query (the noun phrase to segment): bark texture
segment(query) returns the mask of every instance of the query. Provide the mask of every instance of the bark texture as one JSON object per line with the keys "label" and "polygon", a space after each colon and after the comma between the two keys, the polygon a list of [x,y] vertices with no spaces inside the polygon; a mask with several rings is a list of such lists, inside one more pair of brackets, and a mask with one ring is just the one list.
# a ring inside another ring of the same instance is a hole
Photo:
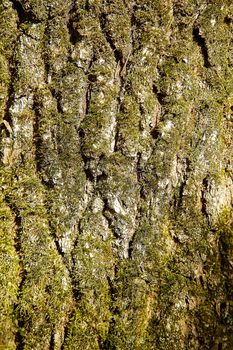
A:
{"label": "bark texture", "polygon": [[232,209],[233,187],[232,183],[233,67],[233,4],[230,0],[0,0],[0,154],[1,158],[0,173],[1,190],[0,197],[0,349],[9,350],[189,350],[231,350],[233,346],[233,262]]}

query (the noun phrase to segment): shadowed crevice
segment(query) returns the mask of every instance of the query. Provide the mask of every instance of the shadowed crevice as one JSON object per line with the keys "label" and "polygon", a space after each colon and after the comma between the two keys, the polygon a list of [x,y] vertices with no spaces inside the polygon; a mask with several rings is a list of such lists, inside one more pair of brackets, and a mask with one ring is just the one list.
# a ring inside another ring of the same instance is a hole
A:
{"label": "shadowed crevice", "polygon": [[[79,33],[76,27],[76,22],[78,19],[77,6],[75,1],[73,1],[73,3],[69,12],[69,18],[67,24],[67,26],[69,34],[69,40],[72,45],[74,45],[82,40],[83,36]],[[89,5],[87,0],[85,6],[85,10],[88,11]]]}
{"label": "shadowed crevice", "polygon": [[23,350],[24,348],[24,339],[21,332],[21,328],[22,330],[24,326],[24,323],[22,321],[18,320],[18,329],[15,335],[15,338],[16,350]]}
{"label": "shadowed crevice", "polygon": [[58,90],[52,89],[51,88],[51,92],[54,99],[56,100],[57,108],[58,113],[63,114],[62,98],[62,92]]}
{"label": "shadowed crevice", "polygon": [[31,22],[36,24],[37,23],[41,23],[41,21],[37,19],[33,13],[34,12],[28,11],[26,11],[23,5],[20,1],[16,0],[11,0],[11,2],[13,6],[13,8],[17,13],[19,20],[19,25],[26,22]]}
{"label": "shadowed crevice", "polygon": [[224,18],[224,23],[228,25],[231,25],[232,21],[233,21],[232,18],[231,18],[227,16]]}
{"label": "shadowed crevice", "polygon": [[82,40],[82,34],[81,36],[75,27],[75,23],[72,18],[71,16],[67,24],[68,29],[69,33],[70,42],[73,46],[74,45]]}
{"label": "shadowed crevice", "polygon": [[123,66],[123,56],[122,52],[118,49],[117,48],[115,44],[107,27],[107,15],[103,13],[102,13],[99,19],[102,32],[104,35],[109,45],[113,52],[115,59],[116,63],[120,62],[122,68]]}
{"label": "shadowed crevice", "polygon": [[207,211],[207,207],[206,194],[208,190],[208,179],[209,178],[205,177],[202,182],[201,200],[201,211],[204,217],[206,217],[208,223],[209,225],[209,216]]}
{"label": "shadowed crevice", "polygon": [[154,84],[152,86],[152,90],[153,92],[156,96],[160,105],[163,105],[164,103],[164,99],[166,96],[165,94],[159,91],[158,87]]}
{"label": "shadowed crevice", "polygon": [[55,336],[54,331],[52,331],[50,341],[49,350],[55,350]]}
{"label": "shadowed crevice", "polygon": [[204,67],[206,68],[210,68],[211,66],[209,59],[208,49],[207,47],[205,38],[204,38],[201,36],[199,28],[194,28],[192,34],[193,34],[193,38],[194,42],[196,42],[200,48],[203,57],[204,63]]}

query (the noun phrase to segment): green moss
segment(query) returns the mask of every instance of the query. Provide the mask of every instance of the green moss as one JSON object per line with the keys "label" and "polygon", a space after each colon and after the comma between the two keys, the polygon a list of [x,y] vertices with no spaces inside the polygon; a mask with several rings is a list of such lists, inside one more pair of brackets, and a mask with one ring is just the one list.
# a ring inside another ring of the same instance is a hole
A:
{"label": "green moss", "polygon": [[8,92],[10,81],[10,75],[8,66],[8,62],[6,58],[2,55],[0,53],[0,121],[3,119],[5,110]]}
{"label": "green moss", "polygon": [[139,147],[140,141],[140,133],[139,129],[140,117],[139,106],[133,97],[129,95],[125,95],[122,106],[122,111],[117,118],[120,131],[119,134],[119,138],[117,146],[121,149],[124,154],[131,157],[136,155]]}
{"label": "green moss", "polygon": [[[56,330],[58,338],[62,336],[67,314],[72,302],[71,295],[70,278],[52,238],[47,218],[46,210],[43,204],[43,187],[33,173],[31,169],[27,169],[27,176],[22,169],[18,173],[18,180],[13,175],[13,171],[4,172],[4,194],[14,213],[12,216],[6,206],[1,205],[2,217],[1,260],[1,271],[5,271],[1,289],[4,294],[5,303],[1,301],[5,327],[1,324],[0,329],[3,333],[6,327],[11,328],[11,332],[15,332],[14,319],[22,337],[24,337],[24,346],[26,350],[34,347],[43,348],[50,337],[52,330]],[[9,341],[9,350],[13,340],[7,338],[12,334],[8,329],[5,341]],[[7,289],[4,293],[4,284],[7,283]],[[15,247],[19,248],[21,253],[15,251]],[[18,291],[19,281],[23,282]],[[17,214],[17,221],[12,221]],[[7,271],[11,272],[9,278]],[[11,240],[9,234],[13,235]],[[13,302],[15,308],[13,313]]]}
{"label": "green moss", "polygon": [[[111,233],[108,228],[104,225],[105,220],[101,214],[97,214],[89,213],[81,223],[81,230],[77,245],[74,250],[73,257],[75,263],[73,272],[73,276],[76,286],[76,293],[78,300],[73,311],[73,316],[70,321],[68,331],[68,336],[65,345],[65,349],[72,349],[75,347],[85,346],[86,349],[99,349],[106,338],[108,331],[111,318],[111,310],[110,312],[111,301],[108,280],[107,278],[113,279],[113,269],[114,259],[111,248]],[[106,238],[103,240],[103,235]]]}
{"label": "green moss", "polygon": [[[222,214],[216,226],[209,222],[205,209],[205,197],[213,192],[203,179],[210,178],[222,185],[230,173],[227,163],[229,156],[232,81],[230,68],[231,54],[229,50],[232,23],[229,2],[203,5],[203,1],[136,1],[134,6],[120,0],[112,1],[107,5],[100,1],[80,1],[71,9],[71,2],[53,1],[23,1],[29,21],[20,24],[11,3],[5,0],[0,6],[4,20],[0,24],[0,51],[2,110],[4,110],[11,80],[8,63],[14,48],[15,54],[12,60],[15,70],[13,85],[14,108],[23,101],[17,98],[29,91],[33,100],[20,113],[10,108],[13,133],[8,138],[6,130],[2,133],[2,153],[11,148],[15,155],[1,173],[3,194],[1,201],[0,247],[2,251],[0,265],[2,289],[1,297],[0,347],[12,349],[22,346],[26,349],[43,349],[51,347],[69,349],[77,348],[96,349],[107,348],[140,350],[218,348],[218,338],[226,339],[230,331],[230,276],[232,248],[232,237],[229,214]],[[212,67],[206,68],[202,48],[193,37],[193,26],[199,27],[199,33],[205,42],[208,58]],[[129,258],[120,260],[122,245],[129,252]],[[15,344],[15,332],[18,328],[23,344]],[[67,337],[63,346],[64,328]],[[16,35],[20,35],[15,47]]]}
{"label": "green moss", "polygon": [[226,252],[227,254],[230,253],[233,248],[233,239],[232,224],[233,226],[231,212],[229,208],[225,208],[220,214],[216,225],[217,227],[217,231],[219,235],[223,245],[223,250],[225,246]]}
{"label": "green moss", "polygon": [[17,37],[17,17],[16,13],[11,6],[9,6],[5,7],[2,3],[0,6],[0,15],[3,20],[1,20],[0,27],[0,52],[6,56],[8,58],[10,57],[13,51],[15,41]]}
{"label": "green moss", "polygon": [[1,315],[0,324],[0,348],[12,350],[15,349],[15,334],[17,325],[15,321],[14,308],[15,303],[17,303],[17,299],[18,287],[21,279],[20,276],[20,272],[19,257],[15,249],[16,241],[16,232],[17,228],[15,222],[15,218],[10,209],[6,204],[2,195],[1,194],[0,203],[0,311]]}
{"label": "green moss", "polygon": [[114,122],[111,115],[106,115],[98,113],[98,114],[93,113],[86,117],[84,122],[81,125],[85,133],[85,137],[83,138],[82,147],[83,153],[88,157],[97,158],[103,155],[108,155],[110,152],[112,147],[111,146],[113,135],[111,135],[111,131],[112,130],[108,131],[110,123]]}
{"label": "green moss", "polygon": [[121,59],[123,63],[126,62],[128,54],[130,53],[131,45],[131,23],[130,16],[124,3],[122,0],[112,2],[108,7],[103,6],[103,10],[106,14],[106,19],[105,26],[104,30],[111,39],[115,46],[118,53],[120,53]]}
{"label": "green moss", "polygon": [[[101,161],[100,166],[104,168],[104,173],[108,177],[103,177],[98,184],[98,188],[103,197],[109,200],[110,203],[114,198],[118,198],[127,211],[131,207],[133,211],[138,198],[138,192],[139,188],[138,186],[136,174],[134,172],[134,166],[133,161],[119,152],[116,152],[107,158],[105,158]],[[130,217],[126,213],[126,219]]]}

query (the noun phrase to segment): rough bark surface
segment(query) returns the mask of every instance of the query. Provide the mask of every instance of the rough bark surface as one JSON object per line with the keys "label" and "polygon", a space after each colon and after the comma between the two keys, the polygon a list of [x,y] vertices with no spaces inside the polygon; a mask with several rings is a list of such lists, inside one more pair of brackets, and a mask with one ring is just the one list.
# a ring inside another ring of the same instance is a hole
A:
{"label": "rough bark surface", "polygon": [[233,192],[232,178],[233,72],[233,6],[231,0],[20,0],[0,0],[0,123],[1,130],[0,201],[0,350],[69,350],[74,349],[97,350],[175,350],[196,349],[230,350],[233,346],[233,245],[231,212]]}

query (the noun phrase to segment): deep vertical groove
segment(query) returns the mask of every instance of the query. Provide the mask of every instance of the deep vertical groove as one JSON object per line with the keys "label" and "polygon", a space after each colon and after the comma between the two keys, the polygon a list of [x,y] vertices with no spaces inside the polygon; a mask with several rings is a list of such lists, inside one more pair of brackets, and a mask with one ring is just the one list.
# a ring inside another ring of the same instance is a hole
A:
{"label": "deep vertical groove", "polygon": [[207,211],[207,205],[206,196],[208,189],[208,178],[206,178],[208,177],[204,178],[202,183],[203,187],[201,194],[201,205],[202,205],[201,209],[202,213],[206,218],[208,223],[209,223],[209,215]]}
{"label": "deep vertical groove", "polygon": [[19,25],[27,22],[40,23],[41,21],[37,19],[33,13],[34,12],[28,11],[26,11],[23,4],[20,1],[16,0],[10,0],[13,5],[13,7],[16,11],[19,19]]}
{"label": "deep vertical groove", "polygon": [[201,36],[199,28],[194,28],[193,31],[193,40],[197,43],[201,50],[204,62],[204,67],[206,68],[210,68],[211,66],[209,59],[208,49],[207,47],[205,38]]}
{"label": "deep vertical groove", "polygon": [[49,348],[49,350],[55,350],[55,338],[54,331],[52,331],[51,336]]}

